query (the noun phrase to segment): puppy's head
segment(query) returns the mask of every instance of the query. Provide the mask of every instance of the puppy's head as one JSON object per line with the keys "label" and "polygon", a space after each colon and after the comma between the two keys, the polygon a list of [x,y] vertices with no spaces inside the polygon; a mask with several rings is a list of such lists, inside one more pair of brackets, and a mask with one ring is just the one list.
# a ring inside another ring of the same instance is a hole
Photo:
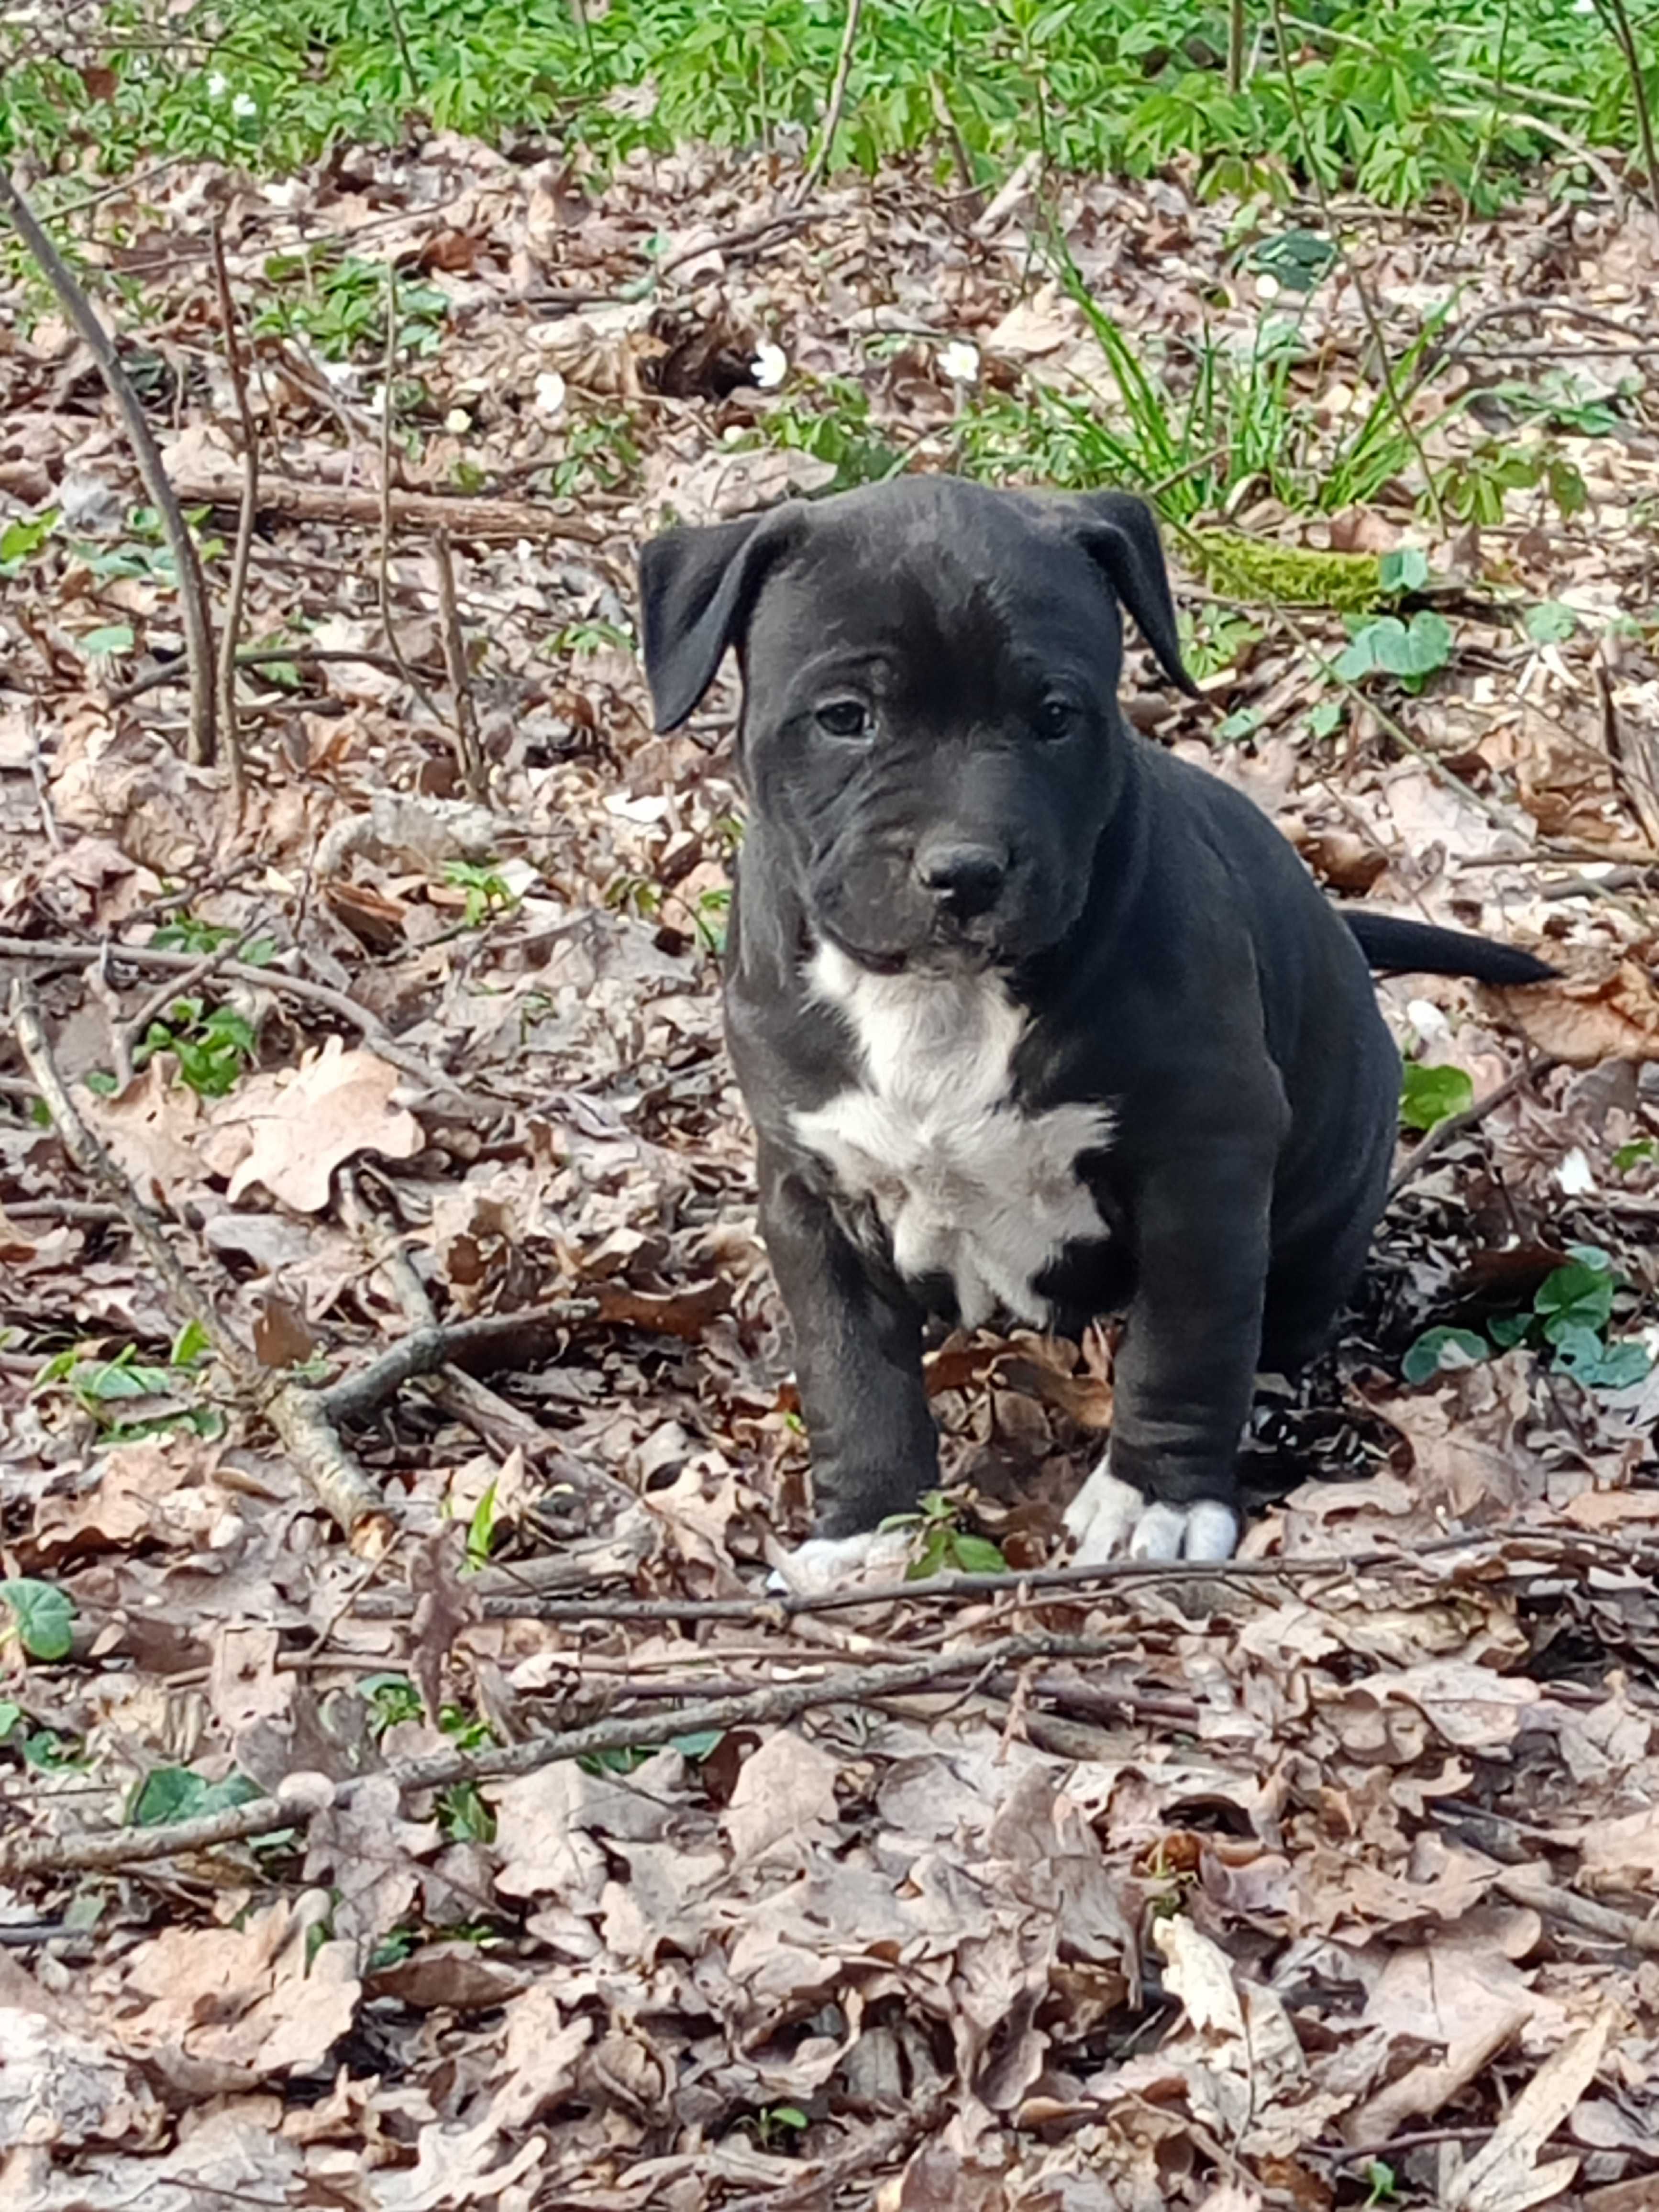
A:
{"label": "puppy's head", "polygon": [[812,929],[872,969],[1013,964],[1060,940],[1087,896],[1095,849],[1119,786],[1126,738],[1115,702],[1121,661],[1121,600],[1174,683],[1192,689],[1180,659],[1168,579],[1151,510],[1122,493],[1061,496],[995,492],[952,478],[912,477],[715,526],[672,530],[645,546],[640,566],[645,662],[659,730],[675,726],[702,699],[727,647],[737,650],[745,687],[740,749],[745,781],[772,852],[793,878]]}

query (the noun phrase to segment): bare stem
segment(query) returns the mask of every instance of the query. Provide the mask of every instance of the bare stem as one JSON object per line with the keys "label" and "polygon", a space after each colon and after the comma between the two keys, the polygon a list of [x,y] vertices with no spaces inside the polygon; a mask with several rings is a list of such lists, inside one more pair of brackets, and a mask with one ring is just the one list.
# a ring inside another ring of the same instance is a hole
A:
{"label": "bare stem", "polygon": [[188,757],[197,765],[211,763],[216,748],[213,635],[205,587],[197,550],[137,394],[120,363],[118,349],[88,296],[9,173],[0,164],[0,205],[33,255],[64,313],[89,349],[123,419],[147,493],[160,518],[174,562],[185,641],[191,695],[187,742]]}
{"label": "bare stem", "polygon": [[216,672],[217,712],[229,772],[234,810],[240,819],[246,795],[236,696],[237,651],[258,508],[258,431],[252,410],[224,251],[222,227],[216,223],[210,238],[227,363],[233,386],[243,445],[243,489],[217,658]]}
{"label": "bare stem", "polygon": [[848,0],[845,22],[821,133],[816,149],[798,185],[796,198],[804,199],[811,192],[826,170],[833,143],[843,112],[864,0]]}

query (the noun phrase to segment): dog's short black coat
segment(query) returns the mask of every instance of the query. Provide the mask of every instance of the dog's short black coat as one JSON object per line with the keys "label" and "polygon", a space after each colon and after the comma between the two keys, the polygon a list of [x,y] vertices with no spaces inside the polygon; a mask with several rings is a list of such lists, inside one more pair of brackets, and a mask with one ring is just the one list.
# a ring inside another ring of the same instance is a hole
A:
{"label": "dog's short black coat", "polygon": [[757,1130],[763,1231],[793,1322],[822,1534],[845,1537],[910,1506],[937,1474],[920,1353],[926,1311],[990,1302],[1063,1328],[1100,1311],[1122,1311],[1110,1474],[1166,1507],[1230,1501],[1257,1368],[1291,1370],[1320,1349],[1359,1275],[1385,1192],[1397,1124],[1400,1063],[1370,983],[1369,963],[1524,982],[1553,972],[1527,954],[1453,933],[1332,908],[1279,830],[1236,790],[1130,734],[1117,708],[1123,604],[1172,681],[1186,689],[1167,574],[1150,510],[1130,496],[1004,494],[948,478],[916,477],[653,540],[641,557],[644,657],[660,729],[688,715],[733,647],[744,679],[739,763],[750,805],[725,969],[728,1040]]}

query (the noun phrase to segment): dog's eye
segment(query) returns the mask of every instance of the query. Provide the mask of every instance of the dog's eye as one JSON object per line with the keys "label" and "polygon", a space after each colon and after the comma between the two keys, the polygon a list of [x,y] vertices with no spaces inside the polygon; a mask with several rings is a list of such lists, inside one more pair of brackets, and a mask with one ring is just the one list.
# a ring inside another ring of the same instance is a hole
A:
{"label": "dog's eye", "polygon": [[830,735],[845,738],[855,738],[868,736],[872,726],[869,711],[860,701],[842,698],[826,702],[817,708],[816,718],[820,727]]}
{"label": "dog's eye", "polygon": [[1045,699],[1039,708],[1037,717],[1037,732],[1040,737],[1052,740],[1063,738],[1073,733],[1078,724],[1079,710],[1072,700],[1055,695]]}

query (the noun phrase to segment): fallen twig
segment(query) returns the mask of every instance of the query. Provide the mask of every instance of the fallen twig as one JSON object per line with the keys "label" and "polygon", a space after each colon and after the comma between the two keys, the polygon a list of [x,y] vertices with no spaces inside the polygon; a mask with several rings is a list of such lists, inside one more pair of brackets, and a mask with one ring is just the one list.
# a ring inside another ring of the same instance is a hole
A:
{"label": "fallen twig", "polygon": [[[552,1598],[510,1593],[480,1596],[485,1617],[647,1623],[724,1620],[769,1624],[798,1615],[900,1602],[939,1602],[1006,1595],[1024,1605],[1085,1595],[1095,1586],[1135,1583],[1200,1583],[1216,1581],[1301,1580],[1373,1572],[1413,1573],[1431,1556],[1517,1541],[1516,1532],[1474,1530],[1425,1540],[1408,1549],[1311,1554],[1302,1557],[1236,1559],[1222,1562],[1153,1561],[1122,1559],[1092,1565],[981,1573],[950,1572],[921,1579],[805,1593],[782,1591],[753,1598],[659,1601],[611,1597]],[[364,1618],[396,1617],[410,1607],[400,1594],[386,1593],[362,1607]],[[1576,1530],[1565,1555],[1579,1558],[1586,1543],[1628,1556],[1628,1540],[1618,1546]]]}
{"label": "fallen twig", "polygon": [[1548,1881],[1533,1869],[1518,1868],[1504,1871],[1493,1885],[1508,1899],[1589,1934],[1614,1941],[1633,1950],[1659,1955],[1659,1917],[1643,1920],[1578,1896],[1576,1892]]}
{"label": "fallen twig", "polygon": [[[343,992],[275,967],[257,967],[238,960],[226,960],[216,971],[227,978],[268,989],[331,1012],[353,1026],[381,1057],[419,1079],[437,1094],[493,1119],[512,1110],[511,1103],[464,1089],[443,1072],[391,1036],[377,1015]],[[88,945],[70,940],[0,937],[0,957],[49,965],[89,965],[106,957],[137,967],[187,974],[196,969],[199,957],[186,951],[102,942]]]}
{"label": "fallen twig", "polygon": [[480,1352],[525,1339],[537,1340],[600,1316],[602,1309],[597,1298],[565,1300],[448,1324],[428,1323],[412,1329],[365,1369],[335,1383],[322,1394],[331,1419],[361,1421],[369,1417],[407,1381],[453,1364]]}
{"label": "fallen twig", "polygon": [[211,763],[215,755],[214,646],[204,583],[196,548],[138,397],[123,368],[116,347],[89,300],[3,164],[0,162],[0,204],[33,255],[64,313],[88,349],[123,419],[146,490],[155,507],[173,560],[186,646],[191,697],[187,744],[189,759],[198,766]]}
{"label": "fallen twig", "polygon": [[[244,649],[234,655],[234,667],[239,670],[290,663],[301,664],[355,663],[400,675],[401,665],[392,655],[368,649],[320,648],[298,642],[293,646]],[[179,664],[171,664],[150,670],[106,695],[111,706],[126,704],[153,690],[177,682],[184,672]]]}
{"label": "fallen twig", "polygon": [[[588,520],[531,501],[411,491],[392,487],[388,498],[392,525],[422,532],[446,527],[456,539],[484,542],[559,539],[595,546],[608,543],[616,533]],[[295,520],[379,528],[382,494],[374,489],[305,482],[265,475],[260,479],[259,511]],[[218,507],[233,507],[240,497],[240,482],[231,476],[192,464],[182,467],[173,486],[181,499]]]}
{"label": "fallen twig", "polygon": [[[449,1749],[382,1769],[402,1792],[523,1776],[556,1761],[625,1749],[657,1747],[677,1735],[789,1721],[811,1710],[842,1704],[860,1705],[988,1668],[1006,1668],[1033,1658],[1109,1656],[1117,1646],[1105,1639],[1033,1632],[987,1645],[881,1667],[843,1668],[813,1680],[775,1685],[738,1698],[595,1723],[512,1745],[468,1751]],[[0,1879],[14,1881],[33,1873],[100,1869],[180,1856],[308,1824],[315,1816],[344,1803],[372,1775],[330,1784],[316,1774],[295,1774],[278,1792],[221,1812],[171,1824],[57,1836],[0,1838]]]}
{"label": "fallen twig", "polygon": [[1437,1123],[1397,1171],[1389,1188],[1387,1198],[1389,1202],[1432,1160],[1440,1156],[1455,1140],[1481,1124],[1491,1114],[1558,1064],[1553,1059],[1544,1057],[1528,1061],[1486,1097]]}
{"label": "fallen twig", "polygon": [[392,1530],[386,1508],[336,1432],[319,1393],[266,1371],[198,1289],[171,1245],[161,1218],[147,1205],[80,1116],[58,1071],[32,988],[21,977],[13,985],[10,1008],[18,1047],[54,1123],[59,1139],[80,1172],[108,1190],[155,1270],[162,1290],[181,1322],[194,1322],[203,1329],[235,1389],[275,1429],[301,1474],[358,1551],[372,1553],[384,1547]]}

